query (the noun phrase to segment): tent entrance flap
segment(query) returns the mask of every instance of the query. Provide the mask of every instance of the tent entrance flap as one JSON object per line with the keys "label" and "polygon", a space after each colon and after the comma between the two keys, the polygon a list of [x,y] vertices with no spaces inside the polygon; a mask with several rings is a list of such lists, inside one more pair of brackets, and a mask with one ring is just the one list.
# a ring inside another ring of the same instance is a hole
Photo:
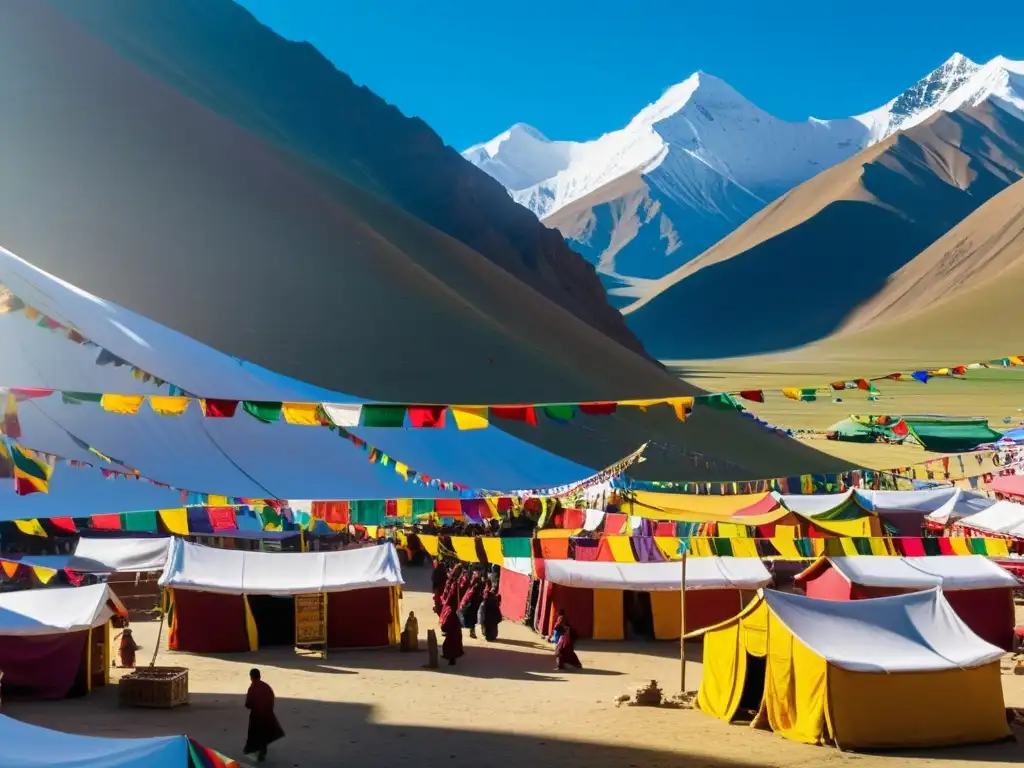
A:
{"label": "tent entrance flap", "polygon": [[263,595],[248,595],[247,597],[256,627],[260,647],[276,646],[291,647],[295,642],[295,617],[294,598]]}

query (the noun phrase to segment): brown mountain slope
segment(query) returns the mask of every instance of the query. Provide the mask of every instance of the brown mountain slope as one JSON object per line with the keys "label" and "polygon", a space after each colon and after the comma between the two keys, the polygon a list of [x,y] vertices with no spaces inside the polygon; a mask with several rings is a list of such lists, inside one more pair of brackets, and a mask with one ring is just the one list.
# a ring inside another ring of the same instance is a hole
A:
{"label": "brown mountain slope", "polygon": [[608,302],[594,268],[571,251],[559,234],[541,225],[529,212],[512,202],[502,186],[454,152],[422,119],[409,118],[365,87],[359,87],[309,44],[288,42],[257,21],[247,10],[230,0],[45,0],[121,53],[189,97],[275,145],[286,148],[380,196],[467,245],[600,330],[636,351],[643,349]]}
{"label": "brown mountain slope", "polygon": [[990,103],[948,114],[941,114],[858,155],[794,189],[665,281],[666,287],[653,298],[630,308],[627,321],[653,354],[663,359],[736,356],[797,347],[828,336],[836,331],[853,311],[881,291],[889,277],[980,205],[1024,175],[1024,122]]}
{"label": "brown mountain slope", "polygon": [[[49,4],[27,0],[0,3],[0,99],[6,114],[0,125],[0,237],[7,248],[87,291],[119,303],[223,351],[320,386],[375,399],[455,402],[542,401],[658,396],[696,392],[538,293],[472,248],[338,174],[269,142],[206,107],[115,51]],[[644,468],[649,477],[745,478],[835,469],[837,461],[769,434],[738,415],[706,411],[684,425],[657,414],[603,417],[518,433],[590,466],[607,464],[649,439],[658,443]],[[199,39],[227,34],[217,23],[228,0],[208,0],[194,9],[193,27]],[[487,219],[487,207],[468,199],[468,219]],[[161,9],[168,4],[156,2],[131,7]]]}

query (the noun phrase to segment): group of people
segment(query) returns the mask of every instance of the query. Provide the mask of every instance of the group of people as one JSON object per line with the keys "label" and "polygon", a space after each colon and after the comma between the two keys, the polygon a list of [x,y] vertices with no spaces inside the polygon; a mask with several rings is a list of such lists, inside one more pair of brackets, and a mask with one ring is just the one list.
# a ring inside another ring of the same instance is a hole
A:
{"label": "group of people", "polygon": [[471,638],[477,638],[476,627],[480,626],[484,639],[490,643],[498,638],[498,626],[502,620],[500,598],[494,585],[488,575],[476,569],[466,568],[459,562],[450,569],[444,561],[436,561],[432,575],[432,587],[435,613],[439,616],[441,632],[444,636],[441,655],[452,667],[464,653],[462,630],[467,629]]}

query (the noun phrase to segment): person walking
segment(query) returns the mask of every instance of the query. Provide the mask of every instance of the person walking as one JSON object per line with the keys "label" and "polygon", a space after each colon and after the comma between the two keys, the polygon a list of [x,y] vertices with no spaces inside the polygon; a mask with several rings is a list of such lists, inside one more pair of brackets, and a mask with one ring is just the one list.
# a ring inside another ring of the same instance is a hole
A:
{"label": "person walking", "polygon": [[253,668],[250,672],[250,684],[245,701],[245,706],[249,711],[249,719],[247,737],[243,753],[247,755],[256,754],[259,762],[266,760],[268,745],[282,738],[285,734],[276,717],[274,710],[275,696],[272,688],[262,680],[260,670]]}

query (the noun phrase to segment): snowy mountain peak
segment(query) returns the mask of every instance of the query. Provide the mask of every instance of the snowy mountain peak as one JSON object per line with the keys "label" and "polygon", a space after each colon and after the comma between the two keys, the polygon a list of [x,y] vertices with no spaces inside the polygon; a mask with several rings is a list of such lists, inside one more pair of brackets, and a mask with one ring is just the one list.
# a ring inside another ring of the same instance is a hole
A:
{"label": "snowy mountain peak", "polygon": [[877,138],[882,138],[919,122],[934,113],[935,108],[952,93],[959,88],[982,68],[959,52],[955,53],[952,57],[901,94],[882,109],[887,114],[888,119]]}
{"label": "snowy mountain peak", "polygon": [[527,188],[556,174],[568,166],[571,159],[571,142],[551,142],[541,131],[520,121],[501,134],[486,142],[473,146],[462,153],[464,157],[497,180],[510,190]]}

